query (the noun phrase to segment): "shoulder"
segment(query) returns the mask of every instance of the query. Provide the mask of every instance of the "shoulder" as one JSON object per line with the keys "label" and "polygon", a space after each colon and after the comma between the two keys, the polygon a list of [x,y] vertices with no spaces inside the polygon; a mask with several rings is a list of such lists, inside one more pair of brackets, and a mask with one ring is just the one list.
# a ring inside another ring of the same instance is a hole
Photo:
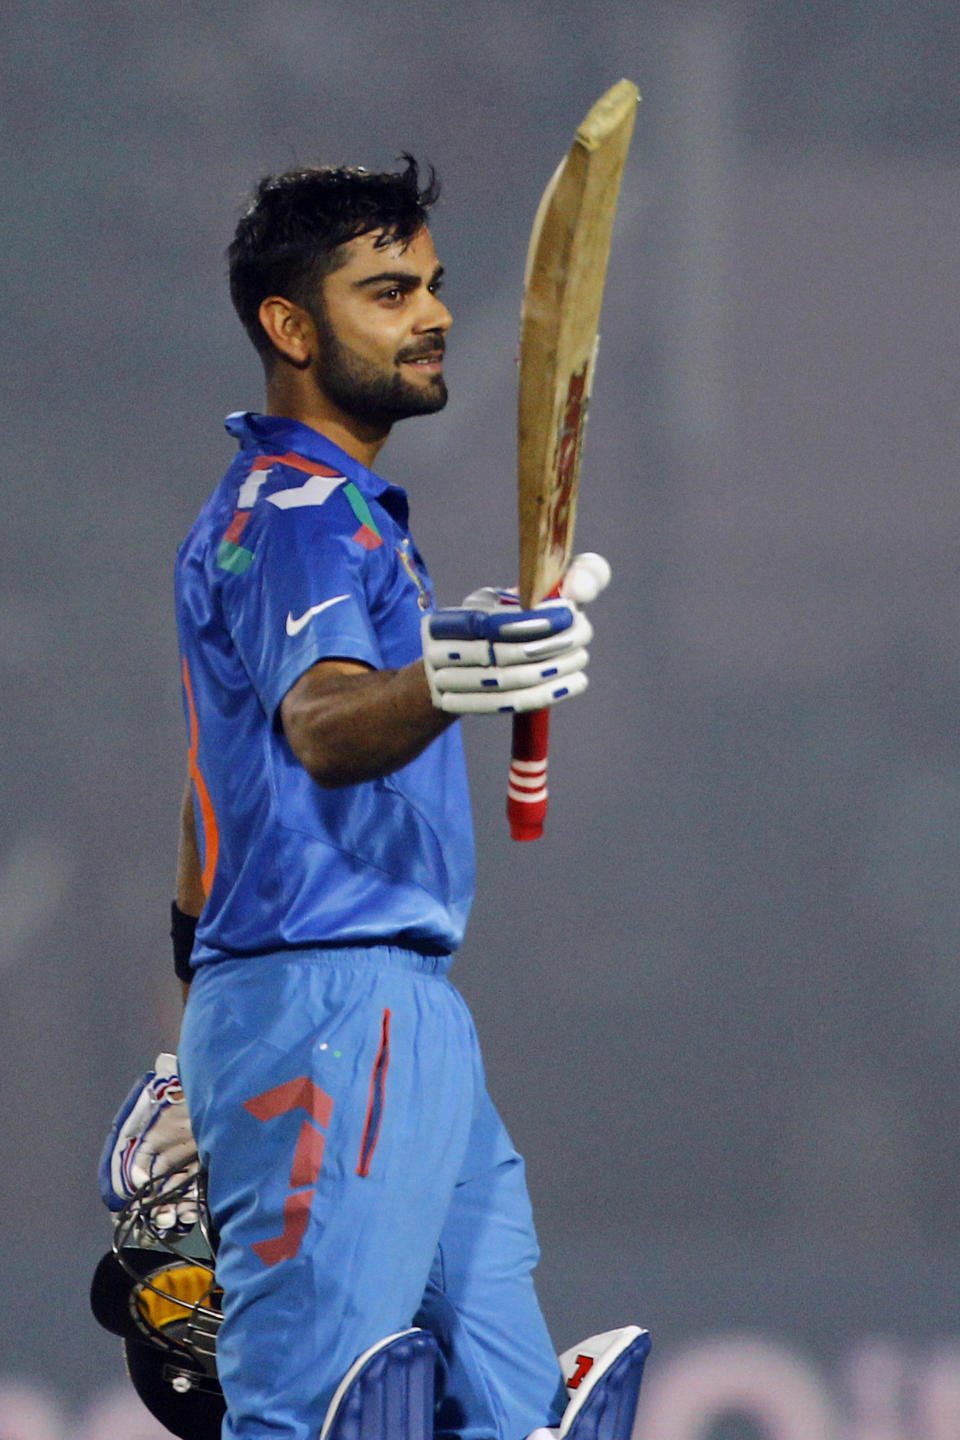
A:
{"label": "shoulder", "polygon": [[342,487],[349,483],[347,475],[341,470],[330,465],[293,454],[280,455],[258,455],[250,458],[239,479],[235,506],[244,511],[268,505],[281,512],[322,507]]}
{"label": "shoulder", "polygon": [[376,494],[361,475],[351,475],[347,469],[294,455],[277,457],[262,457],[238,489],[236,516],[249,515],[250,535],[269,535],[282,544],[283,536],[316,544],[326,537],[371,556],[394,538],[395,520],[379,503]]}
{"label": "shoulder", "polygon": [[298,531],[348,528],[353,512],[343,492],[350,483],[346,475],[328,466],[291,457],[262,456],[249,452],[240,454],[204,507],[180,550],[180,564],[193,560],[212,560],[216,568],[236,574],[242,573],[252,561],[251,543],[256,536],[263,543]]}
{"label": "shoulder", "polygon": [[356,465],[332,446],[329,457],[299,454],[280,445],[269,450],[262,444],[243,446],[198,517],[178,556],[178,571],[192,569],[203,573],[207,585],[231,584],[256,568],[304,564],[310,558],[366,571],[371,562],[378,574],[405,532],[399,518],[379,502],[378,491],[393,489]]}

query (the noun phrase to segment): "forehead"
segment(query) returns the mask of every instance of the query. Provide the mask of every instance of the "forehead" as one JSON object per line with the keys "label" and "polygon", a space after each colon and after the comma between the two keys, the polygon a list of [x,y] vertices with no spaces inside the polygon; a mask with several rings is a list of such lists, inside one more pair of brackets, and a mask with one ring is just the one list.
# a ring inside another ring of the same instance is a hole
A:
{"label": "forehead", "polygon": [[385,271],[396,272],[404,271],[423,277],[430,277],[439,265],[431,235],[427,228],[423,227],[407,242],[395,241],[387,245],[376,244],[383,232],[377,231],[367,232],[346,243],[343,248],[345,261],[329,278],[351,283]]}

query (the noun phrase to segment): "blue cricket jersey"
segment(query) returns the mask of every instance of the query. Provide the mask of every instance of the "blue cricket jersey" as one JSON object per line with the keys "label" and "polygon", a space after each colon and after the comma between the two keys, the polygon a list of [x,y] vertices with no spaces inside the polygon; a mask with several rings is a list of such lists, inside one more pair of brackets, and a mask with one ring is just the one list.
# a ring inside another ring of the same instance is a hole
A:
{"label": "blue cricket jersey", "polygon": [[450,727],[415,760],[387,777],[330,791],[317,786],[293,755],[279,724],[279,703],[298,677],[320,659],[344,657],[380,669],[397,669],[421,657],[420,618],[434,603],[429,578],[409,532],[406,494],[369,471],[313,429],[290,420],[246,413],[228,416],[227,428],[240,442],[241,450],[177,553],[176,598],[190,769],[207,901],[198,927],[193,964],[293,947],[389,943],[432,952],[452,951],[461,941],[473,895],[473,833],[459,725]]}

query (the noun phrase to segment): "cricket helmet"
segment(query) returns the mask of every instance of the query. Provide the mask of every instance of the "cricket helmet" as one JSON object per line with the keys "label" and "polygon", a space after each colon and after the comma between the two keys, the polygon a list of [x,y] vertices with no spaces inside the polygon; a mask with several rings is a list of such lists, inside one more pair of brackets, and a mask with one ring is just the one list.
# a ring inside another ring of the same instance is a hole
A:
{"label": "cricket helmet", "polygon": [[186,1235],[163,1234],[157,1226],[156,1213],[178,1199],[177,1190],[160,1193],[160,1181],[152,1180],[138,1190],[118,1214],[112,1247],[101,1259],[93,1277],[90,1299],[94,1316],[103,1327],[122,1338],[125,1363],[135,1389],[151,1414],[181,1440],[220,1440],[225,1405],[216,1370],[216,1339],[222,1319],[222,1295],[214,1277],[215,1238],[201,1185],[198,1224]]}

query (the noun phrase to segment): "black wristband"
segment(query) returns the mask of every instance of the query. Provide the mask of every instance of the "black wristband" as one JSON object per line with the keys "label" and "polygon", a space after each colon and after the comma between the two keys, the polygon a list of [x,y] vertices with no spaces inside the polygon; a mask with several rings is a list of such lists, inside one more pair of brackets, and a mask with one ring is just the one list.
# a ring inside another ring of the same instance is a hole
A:
{"label": "black wristband", "polygon": [[171,937],[173,945],[174,963],[175,972],[179,979],[189,984],[193,977],[193,969],[190,962],[198,919],[187,914],[173,901],[171,905]]}

